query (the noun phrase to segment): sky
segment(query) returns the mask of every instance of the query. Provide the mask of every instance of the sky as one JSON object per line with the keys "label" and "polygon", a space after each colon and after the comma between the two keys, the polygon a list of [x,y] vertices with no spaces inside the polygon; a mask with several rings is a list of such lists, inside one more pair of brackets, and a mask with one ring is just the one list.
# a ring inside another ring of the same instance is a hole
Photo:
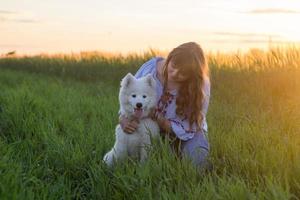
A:
{"label": "sky", "polygon": [[0,0],[0,55],[12,51],[22,54],[57,53],[74,53],[82,51],[96,51],[126,53],[134,52],[139,53],[146,51],[150,48],[164,51],[168,51],[184,42],[193,41],[197,42],[207,51],[227,51],[246,50],[250,48],[267,48],[271,45],[280,45],[288,43],[300,44],[300,0],[294,0],[204,0],[124,0]]}

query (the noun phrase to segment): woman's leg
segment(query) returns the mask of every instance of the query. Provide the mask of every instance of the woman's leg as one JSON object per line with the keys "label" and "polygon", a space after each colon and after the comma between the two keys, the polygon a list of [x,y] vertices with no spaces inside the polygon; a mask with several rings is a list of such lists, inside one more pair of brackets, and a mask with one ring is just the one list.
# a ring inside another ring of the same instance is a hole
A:
{"label": "woman's leg", "polygon": [[205,169],[208,167],[208,163],[207,159],[209,152],[209,145],[207,140],[203,133],[197,133],[193,138],[187,141],[182,141],[181,153],[183,157],[186,157],[191,160],[194,165],[198,168],[201,169]]}

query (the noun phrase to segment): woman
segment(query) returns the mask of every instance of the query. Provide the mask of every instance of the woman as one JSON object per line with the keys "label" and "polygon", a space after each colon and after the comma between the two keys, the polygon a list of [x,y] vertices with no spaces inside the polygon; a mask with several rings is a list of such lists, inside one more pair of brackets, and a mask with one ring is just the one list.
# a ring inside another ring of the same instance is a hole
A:
{"label": "woman", "polygon": [[[179,155],[188,157],[194,165],[201,168],[205,166],[209,150],[209,144],[206,137],[207,131],[206,113],[208,108],[210,92],[209,69],[202,49],[196,42],[187,42],[173,49],[165,59],[161,57],[156,57],[151,59],[142,65],[135,75],[136,79],[142,77],[150,73],[157,82],[158,103],[155,111],[152,116],[157,122],[162,133],[171,137],[175,138],[175,142]],[[131,121],[120,115],[120,124],[124,131],[129,134],[135,131],[139,121]]]}

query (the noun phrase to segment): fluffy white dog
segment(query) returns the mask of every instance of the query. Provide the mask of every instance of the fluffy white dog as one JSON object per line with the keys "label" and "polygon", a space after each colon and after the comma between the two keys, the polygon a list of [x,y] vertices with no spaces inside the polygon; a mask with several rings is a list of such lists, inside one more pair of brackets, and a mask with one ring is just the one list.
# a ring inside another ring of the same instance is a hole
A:
{"label": "fluffy white dog", "polygon": [[105,155],[103,159],[106,164],[111,167],[114,165],[115,161],[119,162],[123,160],[127,157],[136,158],[143,162],[147,159],[147,148],[151,143],[151,138],[159,136],[159,128],[156,122],[151,119],[148,116],[151,110],[151,109],[155,108],[157,96],[156,91],[156,83],[152,76],[148,75],[137,80],[132,74],[128,73],[121,81],[121,86],[119,96],[120,110],[120,114],[128,118],[129,119],[138,118],[140,123],[138,127],[134,133],[130,134],[125,133],[122,129],[120,125],[121,124],[117,125],[115,132],[116,140],[113,148]]}

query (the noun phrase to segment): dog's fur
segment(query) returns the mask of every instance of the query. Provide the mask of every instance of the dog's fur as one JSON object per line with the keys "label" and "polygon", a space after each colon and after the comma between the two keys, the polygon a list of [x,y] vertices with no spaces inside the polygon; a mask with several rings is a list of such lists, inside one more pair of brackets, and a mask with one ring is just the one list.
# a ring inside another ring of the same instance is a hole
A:
{"label": "dog's fur", "polygon": [[159,128],[156,122],[151,119],[148,116],[151,110],[155,108],[157,96],[156,91],[156,83],[152,76],[148,75],[137,80],[133,75],[129,73],[123,78],[121,82],[121,86],[119,96],[120,110],[120,114],[128,118],[129,119],[138,118],[139,122],[139,126],[134,133],[128,134],[123,131],[120,125],[121,124],[117,125],[115,132],[116,140],[113,148],[105,155],[103,159],[106,164],[111,167],[117,162],[121,161],[128,157],[136,158],[143,162],[147,159],[147,148],[151,143],[151,137],[157,137],[159,134]]}

